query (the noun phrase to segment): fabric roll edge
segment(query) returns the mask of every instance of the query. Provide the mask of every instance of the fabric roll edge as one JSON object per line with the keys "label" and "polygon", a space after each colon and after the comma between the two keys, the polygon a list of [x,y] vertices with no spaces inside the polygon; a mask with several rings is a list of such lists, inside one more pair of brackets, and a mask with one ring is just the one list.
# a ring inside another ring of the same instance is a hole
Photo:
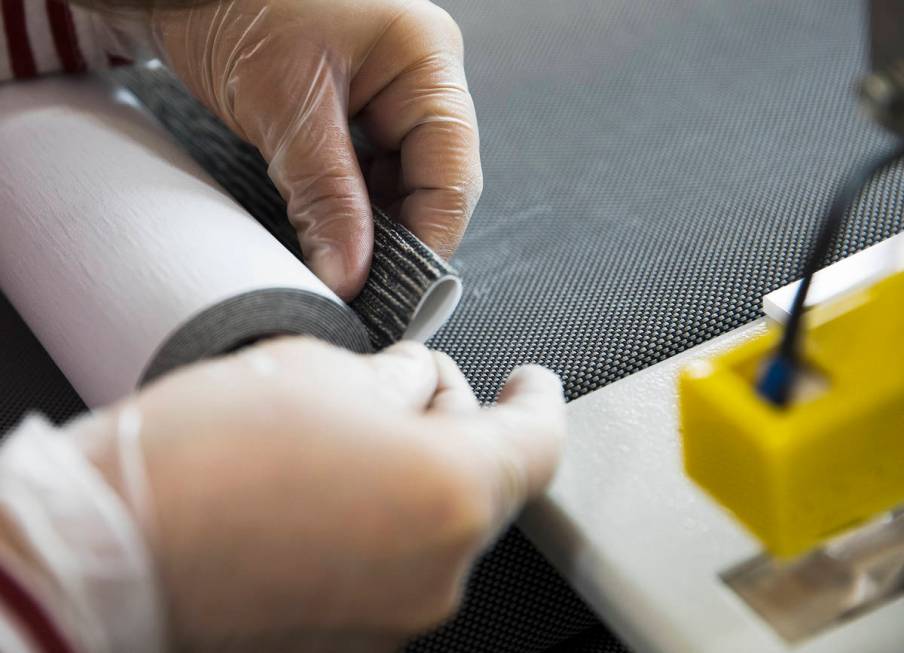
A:
{"label": "fabric roll edge", "polygon": [[166,338],[151,358],[139,381],[140,387],[177,368],[200,360],[229,353],[267,338],[283,336],[311,336],[358,353],[372,353],[404,338],[424,343],[446,322],[459,303],[462,293],[461,279],[454,269],[406,229],[375,208],[375,250],[370,274],[362,292],[348,305],[338,303],[318,294],[294,288],[268,288],[251,291],[224,300],[199,312]]}
{"label": "fabric roll edge", "polygon": [[403,338],[423,342],[430,338],[449,318],[459,303],[462,293],[461,279],[453,268],[403,226],[395,222],[377,207],[373,207],[374,219],[374,252],[369,276],[361,293],[349,304],[365,324],[373,347],[380,349]]}
{"label": "fabric roll edge", "polygon": [[270,337],[297,335],[311,336],[358,353],[367,353],[371,351],[368,335],[362,323],[348,307],[315,293],[295,288],[267,288],[247,292],[227,299],[201,311],[167,337],[151,358],[139,381],[140,387],[181,366],[212,357],[226,354]]}

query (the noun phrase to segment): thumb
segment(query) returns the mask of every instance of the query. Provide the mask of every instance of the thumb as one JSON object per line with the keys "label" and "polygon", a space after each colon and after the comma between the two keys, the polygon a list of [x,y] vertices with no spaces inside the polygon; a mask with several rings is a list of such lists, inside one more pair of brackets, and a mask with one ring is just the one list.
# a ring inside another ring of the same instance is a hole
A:
{"label": "thumb", "polygon": [[[566,430],[565,404],[560,379],[548,369],[533,364],[514,370],[497,398],[497,405],[489,410],[496,427],[496,447],[499,453],[500,482],[509,486],[521,485],[520,490],[507,497],[503,491],[501,499],[507,504],[502,506],[502,512],[511,515],[518,511],[523,503],[537,497],[551,481],[560,458]],[[521,483],[517,484],[509,477],[515,473],[521,476]]]}
{"label": "thumb", "polygon": [[551,480],[560,457],[565,431],[565,411],[561,383],[554,373],[539,366],[527,366],[514,371],[499,395],[497,405],[482,412],[478,417],[480,427],[469,429],[461,422],[457,423],[459,433],[471,433],[470,443],[479,449],[479,455],[472,455],[470,461],[481,461],[477,482],[487,494],[486,499],[491,508],[495,528],[497,532],[517,514],[525,503],[538,496]]}
{"label": "thumb", "polygon": [[436,361],[431,353],[424,345],[410,341],[401,341],[376,354],[366,358],[375,374],[373,392],[378,394],[383,407],[396,413],[400,411],[423,411],[430,403],[436,392],[439,381],[439,372]]}
{"label": "thumb", "polygon": [[[284,71],[283,82],[263,87],[263,80],[246,80],[244,85],[261,86],[255,92],[247,91],[236,98],[236,116],[249,138],[261,151],[269,163],[268,173],[288,204],[288,218],[296,230],[305,262],[324,283],[345,300],[352,299],[361,289],[368,273],[373,244],[372,212],[367,190],[354,150],[347,117],[347,78],[340,65],[331,63],[324,54],[310,72]],[[273,97],[275,85],[285,101]],[[257,128],[248,129],[243,118]]]}

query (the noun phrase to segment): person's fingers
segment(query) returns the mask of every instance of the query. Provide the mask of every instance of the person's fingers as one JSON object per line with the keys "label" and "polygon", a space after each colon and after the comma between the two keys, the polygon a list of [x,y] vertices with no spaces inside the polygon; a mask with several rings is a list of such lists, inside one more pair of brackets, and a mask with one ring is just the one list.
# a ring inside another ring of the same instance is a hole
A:
{"label": "person's fingers", "polygon": [[313,109],[310,118],[296,125],[292,134],[270,162],[269,173],[287,200],[289,219],[296,231],[305,261],[323,282],[346,301],[358,294],[366,279],[373,245],[372,213],[367,191],[350,141],[342,106],[335,105]]}
{"label": "person's fingers", "polygon": [[430,412],[461,415],[479,411],[479,404],[468,382],[454,361],[446,353],[432,352],[438,374],[438,381],[437,388],[429,407]]}
{"label": "person's fingers", "polygon": [[[295,228],[306,264],[340,297],[349,300],[358,293],[366,280],[373,244],[372,213],[368,194],[352,143],[347,113],[347,70],[324,53],[311,53],[312,64],[301,71],[285,60],[285,52],[294,50],[282,45],[274,49],[275,55],[266,67],[286,66],[285,74],[254,79],[244,78],[236,82],[235,117],[244,132],[269,162],[269,174],[287,202],[289,219]],[[272,82],[274,76],[286,82],[274,88]],[[259,50],[269,50],[269,40]],[[248,57],[264,56],[256,51]]]}
{"label": "person's fingers", "polygon": [[374,389],[379,392],[381,397],[394,403],[396,407],[415,410],[422,410],[430,404],[437,390],[440,379],[436,361],[430,351],[421,344],[410,341],[402,341],[369,358],[370,365],[377,377]]}
{"label": "person's fingers", "polygon": [[400,221],[431,246],[443,257],[450,258],[460,243],[480,195],[483,184],[477,152],[479,147],[476,128],[472,130],[455,121],[437,121],[414,128],[402,144],[402,176],[405,189],[408,193],[401,205]]}
{"label": "person's fingers", "polygon": [[540,494],[551,480],[560,457],[565,433],[565,412],[561,383],[556,375],[544,368],[536,366],[524,366],[512,374],[499,395],[497,405],[487,411],[486,418],[490,420],[491,430],[482,443],[490,451],[491,475],[490,490],[495,501],[494,512],[501,525],[516,514],[525,503]]}
{"label": "person's fingers", "polygon": [[[400,151],[401,184],[405,197],[401,205],[399,219],[417,236],[441,255],[448,257],[458,245],[482,190],[482,177],[476,116],[464,74],[461,39],[457,25],[444,11],[429,3],[422,3],[406,19],[395,22],[377,46],[369,59],[394,61],[400,72],[370,99],[360,113],[360,120],[377,147],[387,151]],[[385,50],[403,50],[407,59],[393,58]],[[380,77],[366,68],[358,74],[362,78]]]}
{"label": "person's fingers", "polygon": [[248,347],[233,355],[222,358],[219,365],[209,364],[198,367],[220,385],[227,384],[246,393],[269,387],[269,397],[275,401],[277,387],[281,389],[280,395],[296,406],[314,396],[321,396],[320,403],[311,405],[313,410],[326,410],[322,397],[327,397],[336,406],[352,397],[357,404],[366,403],[374,409],[422,411],[429,405],[437,389],[438,372],[432,353],[421,344],[408,341],[398,343],[374,355],[359,355],[310,337],[286,336],[267,341]]}

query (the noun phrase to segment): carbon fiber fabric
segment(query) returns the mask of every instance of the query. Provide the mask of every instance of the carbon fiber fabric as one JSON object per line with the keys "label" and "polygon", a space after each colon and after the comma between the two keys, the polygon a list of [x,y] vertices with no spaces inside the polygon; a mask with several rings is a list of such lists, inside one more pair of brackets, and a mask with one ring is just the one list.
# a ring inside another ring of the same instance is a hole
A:
{"label": "carbon fiber fabric", "polygon": [[[465,294],[458,312],[432,343],[458,360],[482,400],[490,401],[510,369],[524,362],[544,363],[562,375],[569,399],[577,397],[758,317],[761,295],[796,278],[812,231],[834,188],[851,164],[888,145],[887,137],[859,116],[851,90],[865,54],[861,4],[847,0],[571,0],[555,3],[527,0],[439,0],[460,23],[465,37],[469,80],[480,118],[486,191],[454,263],[465,279]],[[599,651],[620,650],[534,549],[514,530],[483,561],[471,581],[463,614],[440,631],[411,645],[416,652],[529,652],[549,649]],[[904,228],[904,177],[898,168],[868,188],[830,258],[835,261]],[[22,412],[24,403],[54,397],[43,405],[68,407],[45,363],[8,350],[15,338],[4,338],[2,355],[19,362],[6,365],[0,425]],[[16,367],[23,376],[38,368],[47,385],[26,397],[19,390]]]}
{"label": "carbon fiber fabric", "polygon": [[348,320],[349,309],[315,293],[285,288],[272,288],[240,294],[211,307],[194,316],[168,337],[161,347],[156,351],[140,379],[140,387],[182,366],[237,350],[262,339],[282,335],[309,335],[357,353],[372,352],[367,331],[353,316]]}
{"label": "carbon fiber fabric", "polygon": [[563,642],[548,652],[550,653],[630,653],[629,649],[622,643],[612,637],[605,627],[601,626],[590,628],[579,635]]}
{"label": "carbon fiber fabric", "polygon": [[[548,3],[535,0],[446,0],[441,2],[460,23],[465,37],[469,81],[480,119],[486,190],[455,262],[465,279],[465,296],[458,313],[433,342],[461,364],[484,399],[490,399],[510,368],[525,361],[546,364],[562,374],[569,398],[575,398],[758,317],[762,295],[796,277],[812,231],[845,170],[890,142],[859,114],[852,90],[865,58],[865,20],[860,3],[847,0],[618,0]],[[898,169],[867,191],[831,258],[836,259],[902,230],[902,173]]]}
{"label": "carbon fiber fabric", "polygon": [[0,437],[15,426],[28,410],[40,412],[57,424],[64,422],[75,415],[85,410],[84,404],[58,368],[3,294],[0,292]]}

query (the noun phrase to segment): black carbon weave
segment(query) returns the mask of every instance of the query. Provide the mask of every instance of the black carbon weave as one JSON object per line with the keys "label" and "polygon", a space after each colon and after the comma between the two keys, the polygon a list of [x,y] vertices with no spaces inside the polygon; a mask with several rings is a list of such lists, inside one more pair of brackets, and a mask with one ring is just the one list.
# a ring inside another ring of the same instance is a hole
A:
{"label": "black carbon weave", "polygon": [[291,288],[273,288],[248,292],[228,299],[206,309],[192,318],[168,337],[158,351],[154,353],[139,382],[143,385],[183,365],[230,352],[264,338],[283,335],[309,335],[359,353],[367,353],[372,350],[366,330],[349,308],[315,293]]}
{"label": "black carbon weave", "polygon": [[[114,78],[129,88],[172,135],[234,198],[297,257],[302,258],[295,233],[286,217],[286,204],[269,178],[266,163],[257,150],[232,133],[208,111],[191,97],[180,83],[164,68],[136,68],[119,69],[113,73]],[[370,274],[363,290],[351,305],[366,327],[374,347],[380,349],[401,339],[420,301],[432,286],[442,278],[457,275],[456,271],[409,232],[374,206],[374,251]]]}
{"label": "black carbon weave", "polygon": [[[509,370],[524,361],[547,364],[562,375],[569,399],[577,397],[759,317],[761,295],[796,278],[818,218],[846,168],[890,143],[886,136],[859,116],[851,90],[866,54],[861,3],[846,0],[570,0],[561,3],[534,0],[438,0],[459,22],[464,33],[469,83],[480,120],[486,191],[453,263],[467,279],[461,307],[433,344],[456,358],[482,400],[492,399]],[[528,653],[548,649],[556,638],[562,647],[594,620],[534,549],[513,531],[485,559],[470,582],[463,616],[411,648],[419,653]],[[896,169],[868,188],[829,259],[837,260],[904,228],[904,175]],[[0,365],[13,360],[0,395],[9,397],[0,416],[20,415],[25,400],[70,409],[57,385],[60,378],[16,351],[21,335],[3,340]],[[40,369],[30,383],[43,389],[30,400],[19,393],[20,378]],[[609,635],[598,629],[588,634],[603,652]],[[241,176],[228,183],[232,194],[249,193]]]}
{"label": "black carbon weave", "polygon": [[28,411],[39,411],[58,425],[86,409],[83,402],[4,295],[0,292],[0,437],[13,428]]}
{"label": "black carbon weave", "polygon": [[604,626],[600,625],[588,629],[576,636],[562,642],[547,653],[631,653],[626,645],[616,639],[608,632]]}
{"label": "black carbon weave", "polygon": [[376,207],[373,207],[375,217],[374,226],[374,252],[367,282],[359,295],[349,304],[361,318],[376,348],[398,341],[407,328],[420,301],[434,284],[447,276],[458,276],[456,272],[405,228],[398,225]]}
{"label": "black carbon weave", "polygon": [[517,528],[511,528],[477,565],[467,589],[459,616],[435,631],[412,641],[406,649],[408,653],[432,652],[469,653],[518,653],[530,651],[546,651],[599,624],[597,618]]}

